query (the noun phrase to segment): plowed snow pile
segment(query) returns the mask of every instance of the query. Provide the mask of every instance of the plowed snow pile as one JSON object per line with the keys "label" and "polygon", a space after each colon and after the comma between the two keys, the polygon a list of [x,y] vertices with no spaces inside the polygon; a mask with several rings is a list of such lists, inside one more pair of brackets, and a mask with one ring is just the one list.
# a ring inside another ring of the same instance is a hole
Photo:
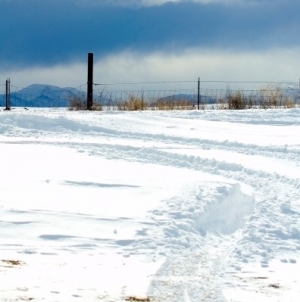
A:
{"label": "plowed snow pile", "polygon": [[81,301],[159,301],[163,302],[236,301],[297,301],[300,296],[300,159],[300,110],[195,111],[169,112],[73,112],[62,109],[15,109],[10,112],[0,111],[0,301],[41,301],[58,302]]}

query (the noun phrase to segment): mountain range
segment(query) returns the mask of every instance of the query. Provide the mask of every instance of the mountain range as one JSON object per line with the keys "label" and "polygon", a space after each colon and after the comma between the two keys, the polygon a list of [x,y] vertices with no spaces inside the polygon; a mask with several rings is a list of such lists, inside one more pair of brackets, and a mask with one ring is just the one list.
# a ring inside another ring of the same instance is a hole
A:
{"label": "mountain range", "polygon": [[[75,88],[68,87],[62,88],[56,86],[44,84],[34,84],[27,87],[14,92],[11,92],[10,97],[10,106],[13,107],[69,107],[69,103],[72,98],[77,97],[84,97],[85,93]],[[0,94],[0,106],[5,106],[6,102],[6,94]]]}

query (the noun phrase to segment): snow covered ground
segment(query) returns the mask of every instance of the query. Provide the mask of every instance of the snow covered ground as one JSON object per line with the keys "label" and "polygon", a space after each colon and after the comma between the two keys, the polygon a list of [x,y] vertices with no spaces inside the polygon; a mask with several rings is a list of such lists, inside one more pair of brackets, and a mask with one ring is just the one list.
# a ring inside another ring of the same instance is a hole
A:
{"label": "snow covered ground", "polygon": [[300,155],[300,109],[281,110],[146,112],[73,112],[62,109],[15,109],[10,112],[0,111],[0,301],[41,301],[58,302],[81,301],[163,301],[172,302],[227,301],[298,301],[300,294]]}

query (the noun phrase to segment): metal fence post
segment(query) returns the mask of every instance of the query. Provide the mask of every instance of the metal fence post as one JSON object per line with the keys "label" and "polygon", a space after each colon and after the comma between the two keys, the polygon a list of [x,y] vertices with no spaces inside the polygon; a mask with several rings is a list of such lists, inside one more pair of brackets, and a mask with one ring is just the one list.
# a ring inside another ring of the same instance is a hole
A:
{"label": "metal fence post", "polygon": [[93,53],[88,53],[88,73],[87,90],[87,109],[90,110],[92,109],[93,103]]}
{"label": "metal fence post", "polygon": [[10,79],[7,79],[6,82],[6,106],[5,110],[9,110],[11,109],[10,106]]}

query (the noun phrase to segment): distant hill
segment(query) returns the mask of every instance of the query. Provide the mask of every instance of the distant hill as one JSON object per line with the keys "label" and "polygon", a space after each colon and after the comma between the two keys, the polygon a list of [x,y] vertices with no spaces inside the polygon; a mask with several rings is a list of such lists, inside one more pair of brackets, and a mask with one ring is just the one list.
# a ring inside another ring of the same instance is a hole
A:
{"label": "distant hill", "polygon": [[[44,84],[34,84],[22,89],[15,92],[11,92],[10,99],[11,107],[69,107],[69,102],[72,97],[85,97],[85,93],[77,89],[69,87],[62,88],[55,86]],[[4,93],[0,97],[0,106],[5,106],[6,97]]]}
{"label": "distant hill", "polygon": [[[155,102],[171,101],[176,102],[185,101],[195,104],[198,102],[198,95],[194,94],[173,94],[175,95],[171,95],[161,98],[160,98]],[[203,95],[201,95],[200,100],[200,102],[207,104],[213,104],[217,102],[217,99],[214,97]]]}

